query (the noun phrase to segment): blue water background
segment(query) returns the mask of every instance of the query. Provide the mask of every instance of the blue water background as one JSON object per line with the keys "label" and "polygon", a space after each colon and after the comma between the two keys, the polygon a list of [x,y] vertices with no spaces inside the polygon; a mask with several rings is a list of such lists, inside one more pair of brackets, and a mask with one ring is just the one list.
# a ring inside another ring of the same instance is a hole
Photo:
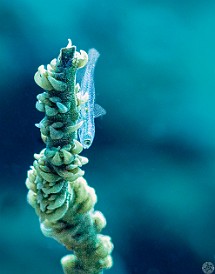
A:
{"label": "blue water background", "polygon": [[115,247],[113,255],[115,264],[113,268],[105,273],[118,274],[202,274],[201,265],[207,261],[215,262],[215,82],[215,2],[211,0],[173,0],[146,0],[104,1],[88,0],[36,1],[18,0],[11,1],[1,0],[0,5],[0,138],[1,147],[0,168],[0,274],[61,274],[60,257],[70,253],[53,240],[44,237],[40,231],[38,219],[34,211],[26,202],[27,190],[25,186],[26,173],[33,161],[33,154],[39,152],[44,146],[40,138],[39,130],[35,126],[44,116],[35,109],[36,95],[43,91],[34,83],[33,76],[39,65],[48,63],[58,55],[60,48],[67,45],[67,39],[70,37],[79,50],[95,47],[101,54],[95,73],[96,99],[107,111],[107,116],[97,120],[95,141],[90,149],[81,153],[89,158],[89,164],[84,168],[89,185],[94,187],[98,196],[97,209],[102,211],[107,219],[107,226],[102,233],[112,236]]}

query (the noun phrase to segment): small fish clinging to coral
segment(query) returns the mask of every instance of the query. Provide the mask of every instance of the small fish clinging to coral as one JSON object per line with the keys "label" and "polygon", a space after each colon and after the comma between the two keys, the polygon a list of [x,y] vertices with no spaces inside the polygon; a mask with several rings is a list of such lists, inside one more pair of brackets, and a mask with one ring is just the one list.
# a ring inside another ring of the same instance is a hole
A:
{"label": "small fish clinging to coral", "polygon": [[94,75],[94,71],[96,63],[99,57],[99,53],[95,48],[89,50],[88,55],[88,61],[83,78],[82,78],[79,96],[85,103],[81,105],[80,114],[80,120],[83,121],[83,125],[78,130],[79,139],[84,148],[87,149],[91,146],[95,135],[95,127],[94,118],[101,116],[106,114],[106,111],[99,105],[95,103],[95,96]]}

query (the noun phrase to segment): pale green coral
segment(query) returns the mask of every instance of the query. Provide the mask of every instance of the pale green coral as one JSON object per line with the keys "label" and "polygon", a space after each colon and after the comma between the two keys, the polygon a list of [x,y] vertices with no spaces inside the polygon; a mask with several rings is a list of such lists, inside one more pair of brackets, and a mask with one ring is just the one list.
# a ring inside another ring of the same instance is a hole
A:
{"label": "pale green coral", "polygon": [[42,140],[45,142],[46,146],[40,153],[34,155],[35,160],[28,174],[26,185],[29,190],[27,198],[29,203],[35,210],[40,219],[41,229],[45,236],[54,238],[68,249],[73,251],[75,254],[65,256],[61,261],[63,268],[65,274],[97,274],[112,266],[112,258],[110,254],[113,248],[110,237],[99,234],[106,224],[106,220],[100,211],[94,211],[94,206],[97,200],[95,192],[93,188],[89,187],[86,181],[83,177],[84,173],[82,166],[88,162],[87,158],[79,155],[83,149],[81,143],[77,141],[77,131],[81,126],[83,122],[79,121],[79,112],[81,104],[85,103],[88,98],[80,98],[79,93],[80,87],[76,82],[76,70],[82,67],[87,63],[88,59],[87,53],[84,51],[77,52],[70,40],[68,46],[61,49],[60,53],[57,59],[53,59],[46,69],[44,66],[40,66],[34,78],[37,84],[47,91],[37,96],[36,108],[40,111],[45,113],[45,118],[36,126],[40,128]]}

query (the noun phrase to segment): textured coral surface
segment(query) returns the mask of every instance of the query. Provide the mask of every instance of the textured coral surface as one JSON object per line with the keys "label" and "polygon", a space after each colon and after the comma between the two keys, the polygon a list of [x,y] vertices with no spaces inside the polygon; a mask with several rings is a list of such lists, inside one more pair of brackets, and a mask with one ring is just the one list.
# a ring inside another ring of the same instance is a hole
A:
{"label": "textured coral surface", "polygon": [[102,273],[102,270],[112,267],[112,258],[110,254],[113,248],[110,237],[99,234],[102,229],[106,224],[106,220],[100,211],[94,211],[94,206],[97,200],[95,192],[93,188],[89,187],[86,181],[83,177],[84,173],[82,166],[88,162],[87,158],[79,155],[83,149],[82,144],[77,141],[77,131],[82,125],[83,121],[79,121],[79,116],[80,106],[85,102],[80,96],[80,86],[76,82],[76,72],[78,68],[82,68],[88,61],[87,53],[83,51],[77,52],[70,40],[67,47],[61,49],[60,53],[57,59],[53,59],[47,67],[40,66],[35,76],[36,83],[46,91],[37,96],[36,108],[41,112],[45,112],[45,116],[37,126],[40,130],[42,139],[47,146],[38,154],[34,154],[35,160],[32,167],[28,172],[28,177],[26,181],[26,185],[29,190],[28,195],[28,202],[35,210],[40,220],[42,233],[46,236],[54,238],[68,249],[73,251],[73,254],[65,256],[61,261],[64,272],[68,274],[72,273],[76,274],[80,273],[93,274]]}

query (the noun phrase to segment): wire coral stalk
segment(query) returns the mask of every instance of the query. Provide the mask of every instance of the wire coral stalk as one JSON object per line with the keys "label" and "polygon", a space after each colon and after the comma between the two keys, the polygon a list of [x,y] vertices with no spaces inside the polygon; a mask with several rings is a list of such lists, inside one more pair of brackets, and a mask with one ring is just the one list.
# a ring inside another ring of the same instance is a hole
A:
{"label": "wire coral stalk", "polygon": [[73,253],[62,258],[61,263],[65,274],[98,274],[112,266],[112,258],[110,254],[113,248],[110,237],[99,234],[106,224],[106,220],[100,211],[94,211],[94,206],[97,200],[95,192],[93,188],[89,187],[86,181],[83,177],[84,173],[82,166],[88,162],[88,158],[78,155],[83,151],[83,146],[77,140],[77,130],[81,127],[83,122],[79,118],[81,105],[85,103],[86,99],[80,97],[80,86],[76,82],[76,70],[86,65],[89,57],[85,51],[76,52],[76,47],[69,41],[67,47],[61,49],[60,53],[57,59],[53,59],[46,67],[40,66],[34,78],[37,84],[46,91],[37,96],[36,108],[40,111],[45,113],[45,117],[36,126],[40,128],[42,139],[47,146],[38,154],[34,154],[35,160],[32,167],[28,172],[26,183],[27,188],[29,189],[27,199],[29,203],[35,210],[40,220],[40,226],[42,231],[45,236],[54,238],[68,249],[73,251]]}

